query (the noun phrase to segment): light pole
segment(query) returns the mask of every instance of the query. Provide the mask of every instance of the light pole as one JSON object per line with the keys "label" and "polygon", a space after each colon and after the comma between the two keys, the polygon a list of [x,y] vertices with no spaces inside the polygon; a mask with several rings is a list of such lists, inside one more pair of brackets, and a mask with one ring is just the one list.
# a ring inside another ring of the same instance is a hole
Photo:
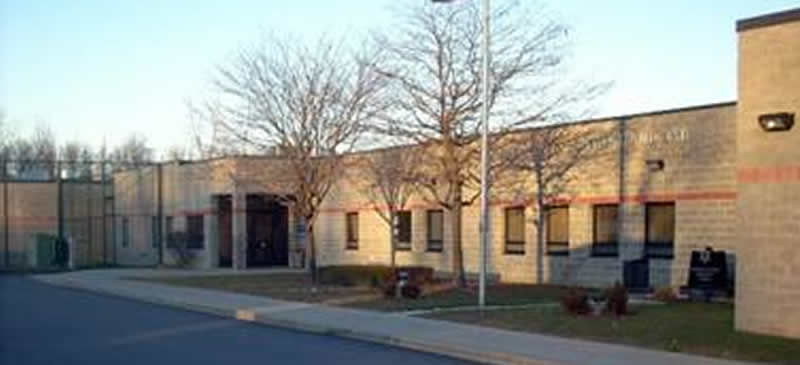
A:
{"label": "light pole", "polygon": [[[482,93],[481,116],[482,131],[481,142],[480,209],[480,246],[479,269],[479,307],[485,307],[485,299],[488,250],[490,231],[488,208],[488,196],[489,192],[488,181],[488,119],[490,95],[490,0],[482,0],[481,18],[482,28],[481,36],[482,60],[482,72],[481,89]],[[449,3],[456,0],[430,0],[435,3]]]}

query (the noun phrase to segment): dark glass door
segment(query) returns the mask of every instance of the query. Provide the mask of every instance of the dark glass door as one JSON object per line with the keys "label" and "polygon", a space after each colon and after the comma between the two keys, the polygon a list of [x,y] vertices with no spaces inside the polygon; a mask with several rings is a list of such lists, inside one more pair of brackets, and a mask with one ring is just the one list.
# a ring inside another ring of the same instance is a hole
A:
{"label": "dark glass door", "polygon": [[247,202],[248,267],[271,266],[288,265],[288,209],[268,196],[260,195],[247,195]]}

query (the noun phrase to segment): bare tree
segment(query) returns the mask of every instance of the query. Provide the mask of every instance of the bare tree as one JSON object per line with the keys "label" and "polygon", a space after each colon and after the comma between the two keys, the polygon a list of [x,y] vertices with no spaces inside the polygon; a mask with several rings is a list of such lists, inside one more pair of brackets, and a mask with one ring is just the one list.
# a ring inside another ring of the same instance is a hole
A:
{"label": "bare tree", "polygon": [[308,264],[313,280],[316,280],[316,249],[313,236],[313,228],[321,204],[342,172],[342,154],[353,150],[357,144],[367,121],[375,117],[382,107],[377,102],[381,87],[381,78],[372,72],[370,55],[365,52],[355,54],[339,43],[322,40],[310,46],[301,41],[269,38],[254,47],[241,50],[233,62],[220,68],[213,86],[218,95],[199,109],[204,118],[216,124],[217,142],[240,144],[245,151],[262,155],[272,155],[276,148],[280,148],[282,171],[276,173],[283,183],[281,187],[264,187],[269,191],[275,191],[287,204],[291,204],[297,218],[305,222]]}
{"label": "bare tree", "polygon": [[137,134],[131,134],[121,145],[113,149],[109,156],[112,165],[112,169],[117,170],[144,165],[153,161],[153,149],[149,147],[145,137]]}
{"label": "bare tree", "polygon": [[[465,280],[461,238],[461,214],[463,205],[473,203],[477,197],[480,124],[478,114],[482,106],[481,93],[480,12],[474,1],[461,1],[446,5],[424,3],[404,9],[395,32],[376,35],[376,42],[384,47],[384,61],[376,68],[390,83],[391,107],[383,116],[379,132],[392,137],[423,144],[431,167],[425,170],[418,182],[429,200],[448,210],[450,235],[453,245],[453,268],[458,285],[464,286]],[[489,151],[502,150],[509,142],[509,130],[563,120],[568,110],[594,97],[605,86],[566,81],[564,58],[567,44],[567,28],[547,15],[521,5],[520,1],[505,1],[491,12],[493,21],[490,68],[491,82],[490,112],[492,137],[489,142]],[[500,181],[499,175],[509,168],[507,160],[492,158],[489,171],[490,181]]]}
{"label": "bare tree", "polygon": [[357,168],[359,173],[354,176],[359,180],[354,183],[364,185],[364,192],[369,198],[378,216],[386,223],[390,233],[390,264],[393,269],[396,264],[397,235],[394,231],[397,221],[399,212],[405,209],[409,200],[416,190],[417,172],[421,163],[419,149],[414,146],[399,146],[375,151],[363,156]]}
{"label": "bare tree", "polygon": [[195,157],[191,148],[185,146],[175,145],[167,150],[163,158],[169,161],[186,161],[191,160]]}
{"label": "bare tree", "polygon": [[59,156],[62,166],[62,170],[65,171],[68,178],[87,179],[91,178],[91,169],[93,161],[93,155],[91,146],[77,141],[73,141],[65,144],[60,147]]}
{"label": "bare tree", "polygon": [[570,183],[576,180],[584,169],[604,157],[608,157],[612,146],[609,142],[613,139],[616,129],[608,129],[601,126],[572,125],[566,124],[543,127],[522,132],[514,136],[515,143],[504,151],[504,156],[514,170],[523,173],[513,184],[524,193],[533,192],[535,199],[536,217],[534,221],[537,234],[537,266],[537,280],[541,282],[543,275],[543,259],[545,252],[545,229],[547,209],[549,205],[569,192]]}
{"label": "bare tree", "polygon": [[18,137],[13,143],[13,170],[18,178],[44,180],[56,177],[56,161],[57,157],[55,139],[50,129],[45,124],[40,124],[29,138]]}
{"label": "bare tree", "polygon": [[12,158],[13,152],[13,147],[14,141],[13,134],[10,129],[7,123],[6,114],[4,110],[0,109],[0,161],[3,165],[6,170],[0,173],[8,173],[7,166],[8,161]]}

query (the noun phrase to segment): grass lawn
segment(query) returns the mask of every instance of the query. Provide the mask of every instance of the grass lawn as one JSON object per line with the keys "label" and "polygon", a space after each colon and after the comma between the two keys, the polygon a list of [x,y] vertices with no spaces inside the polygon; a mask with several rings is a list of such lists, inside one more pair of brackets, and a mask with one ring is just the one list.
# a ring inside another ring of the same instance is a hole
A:
{"label": "grass lawn", "polygon": [[[350,297],[354,299],[335,304],[355,308],[385,311],[399,311],[464,306],[477,305],[477,289],[465,289],[451,288],[425,295],[417,300],[385,298],[378,294],[378,290],[363,286],[319,286],[316,293],[310,291],[311,283],[307,274],[301,273],[199,276],[189,277],[161,278],[137,278],[133,279],[170,285],[202,288],[263,296],[286,300],[318,303],[339,300]],[[506,284],[487,286],[487,305],[515,305],[548,302],[557,302],[567,289],[559,286],[540,285]]]}
{"label": "grass lawn", "polygon": [[675,304],[638,306],[634,308],[635,314],[618,320],[610,317],[576,317],[565,314],[560,307],[549,307],[481,312],[476,311],[437,313],[430,314],[426,317],[506,329],[646,347],[660,350],[685,352],[721,358],[769,362],[777,364],[800,364],[800,340],[794,340],[736,332],[733,329],[733,306],[728,304],[676,303]]}
{"label": "grass lawn", "polygon": [[302,273],[275,273],[273,274],[232,275],[199,276],[166,278],[136,278],[132,279],[170,285],[191,287],[233,292],[267,297],[292,301],[311,302],[323,302],[344,297],[370,295],[376,293],[371,288],[361,287],[318,286],[316,292],[310,291],[311,285],[309,275]]}
{"label": "grass lawn", "polygon": [[[401,311],[477,305],[477,288],[463,289],[451,288],[442,291],[426,294],[421,298],[415,300],[407,299],[380,298],[372,300],[356,302],[345,304],[349,307],[385,311]],[[568,291],[566,287],[547,285],[500,284],[488,286],[486,296],[488,305],[518,305],[548,302],[558,302],[559,298]]]}

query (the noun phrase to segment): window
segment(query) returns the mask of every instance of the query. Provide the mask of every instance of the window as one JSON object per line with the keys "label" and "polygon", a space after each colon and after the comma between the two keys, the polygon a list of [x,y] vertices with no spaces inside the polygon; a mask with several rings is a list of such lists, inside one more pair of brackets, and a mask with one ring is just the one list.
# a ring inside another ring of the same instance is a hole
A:
{"label": "window", "polygon": [[444,223],[442,210],[427,210],[427,251],[436,252],[441,252],[443,249],[443,227]]}
{"label": "window", "polygon": [[158,248],[159,246],[159,234],[158,225],[159,221],[157,216],[152,216],[151,225],[151,231],[152,247],[154,248]]}
{"label": "window", "polygon": [[525,254],[525,240],[524,217],[524,207],[505,208],[505,254]]}
{"label": "window", "polygon": [[552,255],[569,255],[569,210],[568,206],[546,207],[547,243],[547,254]]}
{"label": "window", "polygon": [[187,247],[194,249],[204,249],[204,219],[203,215],[189,215],[186,217],[187,221]]}
{"label": "window", "polygon": [[358,233],[359,229],[358,220],[358,213],[346,213],[346,249],[354,250],[358,250]]}
{"label": "window", "polygon": [[129,217],[122,217],[122,247],[129,247],[130,243],[129,221]]}
{"label": "window", "polygon": [[646,236],[645,249],[647,257],[658,258],[673,258],[674,250],[675,216],[675,203],[648,203],[646,206],[646,220],[645,224]]}
{"label": "window", "polygon": [[168,215],[165,219],[165,228],[167,244],[167,247],[171,247],[169,248],[175,247],[174,236],[173,238],[174,217]]}
{"label": "window", "polygon": [[613,257],[618,256],[618,205],[614,204],[608,205],[595,205],[593,208],[594,236],[592,250],[592,256],[604,256]]}
{"label": "window", "polygon": [[397,233],[396,250],[405,251],[411,250],[412,230],[412,215],[410,211],[399,211],[396,215],[397,222],[396,227]]}

